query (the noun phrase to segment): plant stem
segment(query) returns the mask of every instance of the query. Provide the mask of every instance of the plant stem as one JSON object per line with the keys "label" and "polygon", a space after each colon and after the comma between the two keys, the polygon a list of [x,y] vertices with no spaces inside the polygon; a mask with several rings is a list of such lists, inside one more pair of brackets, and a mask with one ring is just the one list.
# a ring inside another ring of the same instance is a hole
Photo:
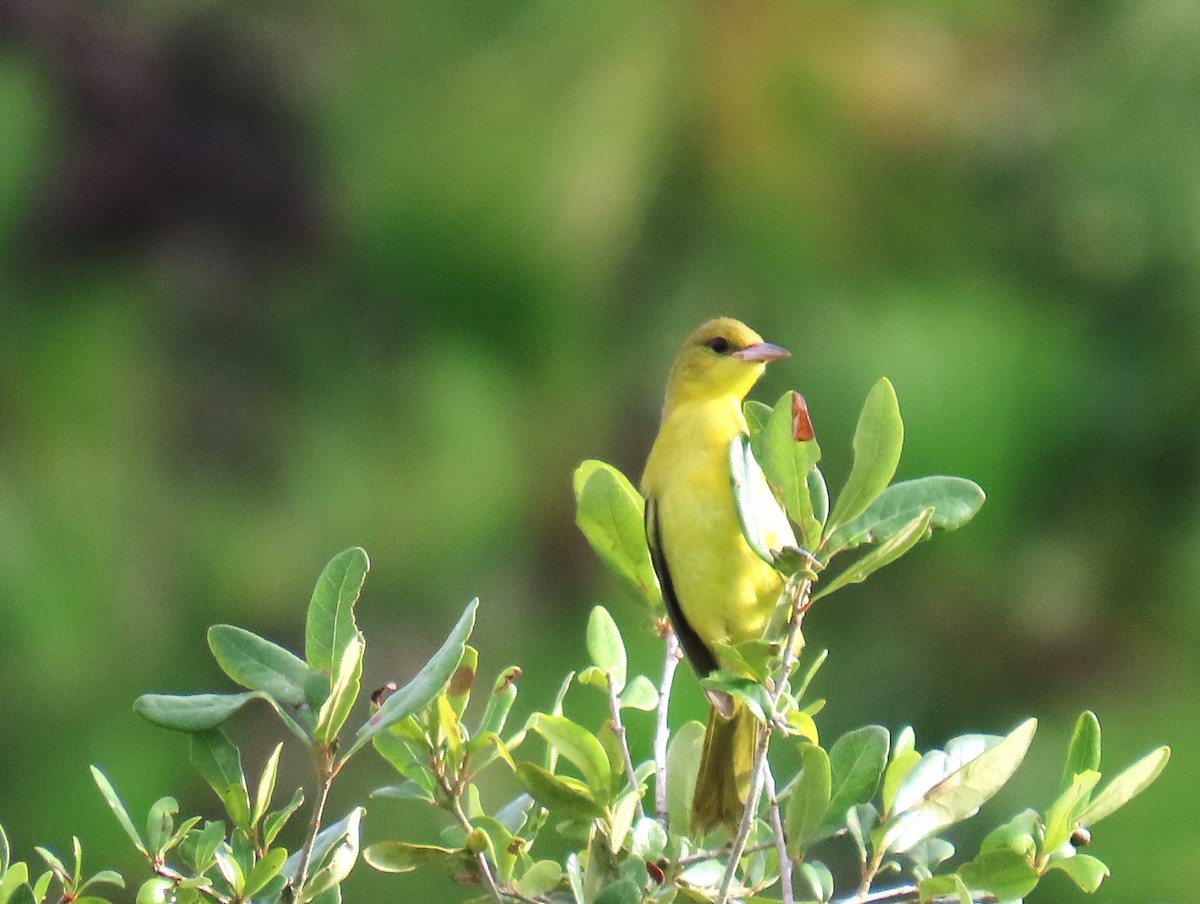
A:
{"label": "plant stem", "polygon": [[667,751],[670,732],[668,721],[669,702],[675,672],[680,660],[680,652],[678,639],[673,629],[668,624],[664,629],[665,654],[656,715],[656,727],[653,748],[655,767],[655,816],[664,829],[668,828],[667,780]]}
{"label": "plant stem", "polygon": [[780,874],[780,885],[783,904],[794,904],[792,861],[787,851],[786,837],[781,816],[774,777],[768,763],[764,768],[764,782],[770,806],[770,817],[775,839],[775,844],[778,854]]}
{"label": "plant stem", "polygon": [[622,755],[627,780],[630,787],[637,796],[636,801],[636,811],[639,818],[644,817],[645,813],[638,789],[638,785],[627,740],[626,731],[621,720],[620,705],[615,687],[611,677],[606,675],[609,705],[614,734],[617,739]]}
{"label": "plant stem", "polygon": [[[435,773],[441,789],[446,796],[453,814],[466,834],[470,834],[475,829],[461,807],[460,794],[455,792],[447,781],[443,772],[439,768]],[[498,904],[504,904],[505,895],[498,886],[484,852],[480,852],[476,857],[483,880],[488,889]]]}
{"label": "plant stem", "polygon": [[[706,860],[720,858],[726,853],[722,850],[715,851],[702,851],[673,861],[672,865],[676,867],[683,867]],[[742,852],[742,856],[771,849],[775,846],[774,840],[746,847]]]}
{"label": "plant stem", "polygon": [[[728,859],[715,904],[726,904],[729,898],[739,860],[743,856],[750,833],[753,827],[764,783],[763,779],[771,735],[775,726],[773,721],[768,721],[759,732],[750,779],[750,783],[742,819]],[[801,624],[809,603],[808,596],[813,582],[810,576],[797,581],[794,577],[788,580],[782,594],[793,603],[789,632],[780,660],[773,690],[770,695],[772,720],[785,690],[787,680],[795,666],[797,653],[801,640]]]}
{"label": "plant stem", "polygon": [[[876,902],[918,900],[919,896],[919,886],[911,884],[877,891],[865,894],[857,892],[847,897],[834,900],[831,904],[876,904]],[[982,904],[989,904],[998,900],[994,894],[987,893],[974,900]],[[954,895],[948,896],[936,896],[929,900],[936,901],[957,902],[958,898]]]}
{"label": "plant stem", "polygon": [[314,805],[309,831],[304,844],[291,897],[293,901],[299,900],[308,877],[315,841],[321,827],[324,810],[335,772],[333,751],[325,745],[318,745],[314,751],[317,757],[317,775],[319,783],[318,795]]}

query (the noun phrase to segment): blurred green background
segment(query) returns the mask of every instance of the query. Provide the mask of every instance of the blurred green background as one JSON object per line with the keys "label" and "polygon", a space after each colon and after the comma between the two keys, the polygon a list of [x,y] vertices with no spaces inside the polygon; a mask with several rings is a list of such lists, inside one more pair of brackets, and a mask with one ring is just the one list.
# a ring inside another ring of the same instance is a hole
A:
{"label": "blurred green background", "polygon": [[[914,724],[925,746],[967,730],[1007,731],[1026,713],[1042,716],[1042,729],[1012,795],[985,808],[981,823],[1051,800],[1074,715],[1093,706],[1103,721],[1109,770],[1164,742],[1177,754],[1159,784],[1096,831],[1095,850],[1115,871],[1097,897],[1114,902],[1193,900],[1200,876],[1197,781],[1200,607],[1200,298],[1200,19],[1193,4],[993,0],[959,3],[457,3],[0,0],[0,818],[23,855],[82,836],[92,864],[141,873],[86,771],[97,762],[140,814],[162,793],[213,814],[215,802],[188,770],[184,739],[140,723],[129,707],[139,692],[225,689],[204,644],[208,624],[232,621],[298,648],[311,584],[332,553],[361,544],[374,558],[359,615],[368,639],[366,686],[405,679],[432,653],[470,596],[483,598],[476,641],[487,678],[513,661],[525,666],[518,715],[547,704],[564,671],[581,663],[588,608],[604,601],[630,633],[643,623],[572,526],[571,470],[583,457],[604,457],[636,478],[653,435],[668,363],[684,334],[714,313],[737,314],[794,355],[771,369],[756,395],[769,402],[792,386],[806,394],[833,488],[844,479],[857,408],[878,375],[894,380],[908,429],[901,478],[936,472],[973,477],[990,495],[978,519],[813,613],[809,641],[832,649],[817,690],[832,701],[818,724],[827,738],[863,723]],[[348,886],[348,900],[460,900],[470,893],[440,875],[363,876]],[[254,772],[282,731],[260,712],[233,727]],[[368,839],[424,832],[403,803],[372,803]],[[330,803],[336,816],[388,773],[364,757]],[[690,675],[676,687],[679,720],[704,711]],[[1057,874],[1034,900],[1084,900]],[[308,779],[294,751],[281,785]],[[649,639],[639,661],[658,668]]]}

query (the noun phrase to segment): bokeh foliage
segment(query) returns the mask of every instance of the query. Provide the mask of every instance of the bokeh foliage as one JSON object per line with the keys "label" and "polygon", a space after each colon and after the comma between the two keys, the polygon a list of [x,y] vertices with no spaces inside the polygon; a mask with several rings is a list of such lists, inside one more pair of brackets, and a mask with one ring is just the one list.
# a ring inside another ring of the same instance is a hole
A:
{"label": "bokeh foliage", "polygon": [[24,778],[0,785],[0,817],[18,846],[40,840],[64,851],[74,830],[106,864],[123,851],[82,763],[102,760],[139,810],[181,781],[127,704],[148,687],[194,692],[217,680],[196,637],[218,620],[286,634],[312,563],[359,542],[378,560],[360,615],[389,671],[363,677],[373,687],[404,671],[435,636],[418,614],[482,595],[480,632],[521,662],[545,661],[524,678],[550,686],[580,652],[529,635],[577,637],[592,602],[621,600],[571,529],[570,473],[579,459],[600,455],[635,475],[650,443],[670,354],[689,328],[719,310],[738,315],[795,353],[759,395],[799,385],[821,436],[843,448],[865,389],[886,372],[899,388],[911,437],[900,478],[945,469],[988,487],[989,505],[970,531],[853,591],[814,628],[813,644],[848,650],[823,672],[844,705],[833,727],[911,720],[927,740],[1036,711],[1065,744],[1075,712],[1100,710],[1118,762],[1164,740],[1179,758],[1139,807],[1113,817],[1110,900],[1189,899],[1200,881],[1189,802],[1195,799],[1200,508],[1197,494],[1200,307],[1196,300],[1200,195],[1194,189],[1200,23],[1187,6],[1167,3],[771,4],[401,4],[364,0],[237,7],[189,0],[90,7],[68,2],[3,0],[0,18],[0,676],[6,688],[0,764]]}

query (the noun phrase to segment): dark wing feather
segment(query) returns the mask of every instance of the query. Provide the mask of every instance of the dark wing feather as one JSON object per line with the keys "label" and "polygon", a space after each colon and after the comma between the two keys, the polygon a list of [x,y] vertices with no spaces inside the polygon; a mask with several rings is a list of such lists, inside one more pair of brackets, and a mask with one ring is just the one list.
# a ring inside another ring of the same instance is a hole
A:
{"label": "dark wing feather", "polygon": [[665,605],[683,651],[697,674],[702,677],[719,668],[715,657],[685,618],[676,596],[662,543],[658,515],[653,498],[647,498],[645,510],[645,526],[652,565],[658,577]]}

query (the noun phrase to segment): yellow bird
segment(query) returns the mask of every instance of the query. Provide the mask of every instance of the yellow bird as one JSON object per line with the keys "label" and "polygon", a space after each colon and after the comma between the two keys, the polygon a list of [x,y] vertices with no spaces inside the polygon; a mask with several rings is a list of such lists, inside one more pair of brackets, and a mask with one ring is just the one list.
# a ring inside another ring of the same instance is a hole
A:
{"label": "yellow bird", "polygon": [[[701,678],[721,666],[714,644],[737,644],[761,637],[782,591],[782,576],[754,553],[743,537],[732,495],[729,448],[736,435],[748,432],[741,402],[762,375],[768,362],[788,356],[788,350],[768,343],[746,325],[731,318],[717,318],[702,325],[687,338],[670,371],[661,423],[642,477],[642,491],[646,499],[646,530],[651,556],[669,614],[684,653]],[[714,706],[710,714],[692,807],[692,831],[704,832],[718,825],[736,826],[743,812],[758,730],[753,716],[725,695],[709,694]],[[777,508],[767,513],[769,549],[797,545],[785,515]]]}

